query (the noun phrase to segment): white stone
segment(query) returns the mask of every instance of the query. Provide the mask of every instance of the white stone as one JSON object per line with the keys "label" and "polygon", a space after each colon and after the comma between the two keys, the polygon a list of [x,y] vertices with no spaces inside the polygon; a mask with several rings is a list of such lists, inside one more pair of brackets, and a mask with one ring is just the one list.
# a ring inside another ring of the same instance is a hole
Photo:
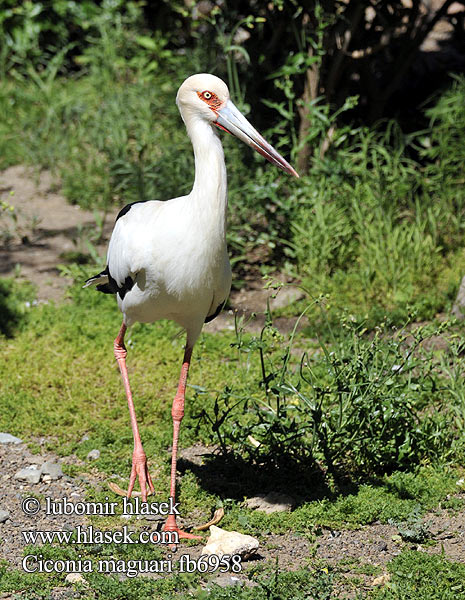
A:
{"label": "white stone", "polygon": [[83,576],[79,573],[68,573],[65,578],[65,581],[72,584],[77,583],[85,584],[87,583]]}
{"label": "white stone", "polygon": [[97,449],[93,449],[88,453],[87,458],[89,460],[98,460],[100,457],[100,451]]}
{"label": "white stone", "polygon": [[2,523],[6,521],[9,517],[10,515],[8,511],[4,510],[0,510],[0,523]]}
{"label": "white stone", "polygon": [[8,433],[1,432],[0,435],[0,444],[4,444],[11,443],[17,444],[22,443],[22,440]]}
{"label": "white stone", "polygon": [[35,465],[30,466],[22,469],[15,474],[14,477],[16,479],[24,480],[31,484],[35,484],[39,483],[41,475],[41,470],[37,469]]}
{"label": "white stone", "polygon": [[295,505],[295,500],[290,496],[276,492],[270,492],[267,494],[260,494],[246,500],[245,504],[248,508],[262,511],[268,514],[276,512],[290,512]]}
{"label": "white stone", "polygon": [[259,546],[259,541],[251,536],[242,534],[235,531],[227,531],[216,526],[212,525],[210,528],[210,536],[205,547],[202,549],[202,555],[216,555],[220,557],[224,555],[239,555],[245,559],[256,553]]}
{"label": "white stone", "polygon": [[60,479],[63,475],[61,464],[57,463],[52,460],[49,460],[44,463],[41,468],[42,475],[49,475],[50,479],[55,480]]}

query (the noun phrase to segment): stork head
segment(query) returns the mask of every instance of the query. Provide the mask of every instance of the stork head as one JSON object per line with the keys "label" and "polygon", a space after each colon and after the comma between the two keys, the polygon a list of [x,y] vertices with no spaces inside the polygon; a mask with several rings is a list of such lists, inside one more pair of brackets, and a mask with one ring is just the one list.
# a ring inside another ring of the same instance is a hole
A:
{"label": "stork head", "polygon": [[195,74],[185,80],[178,90],[176,101],[184,121],[191,121],[197,119],[203,120],[234,135],[253,148],[273,164],[290,174],[299,177],[297,173],[293,168],[255,129],[230,100],[228,86],[219,78],[210,74]]}

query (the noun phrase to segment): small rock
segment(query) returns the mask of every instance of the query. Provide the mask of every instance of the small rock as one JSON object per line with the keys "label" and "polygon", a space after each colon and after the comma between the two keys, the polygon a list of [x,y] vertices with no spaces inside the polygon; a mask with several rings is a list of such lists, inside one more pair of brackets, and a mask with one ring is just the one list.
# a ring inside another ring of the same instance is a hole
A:
{"label": "small rock", "polygon": [[87,459],[90,460],[98,460],[100,457],[100,450],[96,449],[92,449],[87,455]]}
{"label": "small rock", "polygon": [[0,523],[2,523],[6,521],[9,517],[10,516],[8,511],[4,510],[0,510]]}
{"label": "small rock", "polygon": [[465,276],[461,279],[461,283],[458,291],[457,296],[451,311],[453,316],[462,321],[465,317]]}
{"label": "small rock", "polygon": [[376,546],[377,551],[382,552],[384,552],[388,550],[388,546],[386,542],[385,541],[381,541],[377,543]]}
{"label": "small rock", "polygon": [[246,507],[264,512],[268,514],[276,512],[290,512],[295,505],[295,500],[290,496],[276,492],[270,492],[267,494],[260,494],[254,497],[247,499],[245,503]]}
{"label": "small rock", "polygon": [[[238,577],[226,574],[221,574],[211,581],[211,582],[221,587],[242,586],[243,582]],[[209,589],[211,588],[206,588]]]}
{"label": "small rock", "polygon": [[22,440],[8,433],[2,433],[4,432],[0,433],[0,444],[5,444],[10,443],[17,444],[22,443]]}
{"label": "small rock", "polygon": [[34,465],[30,466],[22,469],[15,474],[14,477],[16,479],[24,480],[31,484],[35,484],[39,483],[41,475],[41,471]]}
{"label": "small rock", "polygon": [[53,480],[60,479],[63,475],[61,464],[55,462],[51,460],[45,462],[42,466],[41,471],[42,475],[48,475]]}
{"label": "small rock", "polygon": [[205,547],[204,546],[201,555],[216,555],[220,557],[224,555],[239,555],[245,559],[256,553],[259,546],[259,541],[251,536],[242,534],[238,532],[225,530],[213,525],[210,528],[210,536]]}
{"label": "small rock", "polygon": [[87,582],[83,576],[79,573],[68,573],[65,578],[65,582],[73,584],[77,583],[86,584]]}
{"label": "small rock", "polygon": [[178,462],[185,461],[189,464],[190,463],[199,466],[205,465],[205,457],[212,454],[213,448],[211,447],[204,446],[200,444],[195,444],[195,445],[184,449],[179,452]]}
{"label": "small rock", "polygon": [[382,575],[377,577],[372,581],[371,586],[376,586],[385,585],[390,579],[390,574],[384,574]]}
{"label": "small rock", "polygon": [[91,437],[87,434],[84,434],[81,439],[79,443],[84,443],[84,442],[89,440],[90,438]]}
{"label": "small rock", "polygon": [[283,286],[279,291],[276,297],[270,300],[270,308],[273,309],[283,308],[292,304],[299,300],[303,299],[306,295],[303,290],[295,286]]}
{"label": "small rock", "polygon": [[150,514],[149,515],[145,515],[142,517],[148,521],[163,521],[165,520],[165,516],[164,515]]}

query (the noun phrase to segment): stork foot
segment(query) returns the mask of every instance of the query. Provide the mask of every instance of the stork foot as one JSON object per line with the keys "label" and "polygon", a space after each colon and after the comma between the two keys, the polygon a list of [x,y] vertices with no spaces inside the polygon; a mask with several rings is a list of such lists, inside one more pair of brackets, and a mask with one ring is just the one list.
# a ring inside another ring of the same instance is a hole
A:
{"label": "stork foot", "polygon": [[[154,493],[154,487],[148,470],[145,452],[140,450],[138,451],[134,451],[132,461],[132,466],[129,484],[127,491],[122,490],[120,487],[113,483],[108,484],[115,493],[128,497],[141,497],[143,502],[147,502],[147,496]],[[138,479],[141,492],[133,491],[136,479]]]}
{"label": "stork foot", "polygon": [[[184,531],[180,529],[176,522],[176,518],[174,514],[170,514],[167,519],[163,527],[163,531],[168,532],[173,532],[177,534],[177,539],[188,539],[203,540],[202,536],[192,534]],[[176,544],[171,544],[170,549],[174,551],[176,550]]]}

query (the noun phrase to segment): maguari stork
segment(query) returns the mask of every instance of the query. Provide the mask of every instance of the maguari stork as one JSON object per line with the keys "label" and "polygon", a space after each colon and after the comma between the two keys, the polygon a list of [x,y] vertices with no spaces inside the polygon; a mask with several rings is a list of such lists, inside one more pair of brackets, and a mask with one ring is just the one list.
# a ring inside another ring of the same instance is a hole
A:
{"label": "maguari stork", "polygon": [[[188,195],[165,201],[142,201],[127,205],[118,214],[108,247],[107,266],[102,272],[86,281],[85,287],[95,284],[100,292],[115,294],[123,317],[121,328],[114,342],[114,352],[121,374],[127,398],[134,441],[131,473],[126,496],[130,498],[137,478],[139,482],[143,503],[154,490],[139,432],[126,364],[125,332],[135,322],[152,322],[162,319],[172,320],[185,329],[187,335],[184,356],[177,390],[172,406],[173,434],[170,491],[173,504],[175,500],[177,453],[180,426],[184,413],[186,383],[193,349],[204,324],[217,316],[228,297],[231,283],[231,272],[226,243],[227,197],[227,176],[222,145],[215,128],[229,132],[257,151],[269,161],[289,174],[299,177],[292,166],[258,133],[230,100],[228,87],[221,79],[211,74],[195,74],[186,79],[178,90],[176,102],[192,143],[195,157],[195,178],[192,190]],[[178,528],[175,514],[170,514],[164,526],[165,531],[177,532],[179,538],[198,538]]]}

